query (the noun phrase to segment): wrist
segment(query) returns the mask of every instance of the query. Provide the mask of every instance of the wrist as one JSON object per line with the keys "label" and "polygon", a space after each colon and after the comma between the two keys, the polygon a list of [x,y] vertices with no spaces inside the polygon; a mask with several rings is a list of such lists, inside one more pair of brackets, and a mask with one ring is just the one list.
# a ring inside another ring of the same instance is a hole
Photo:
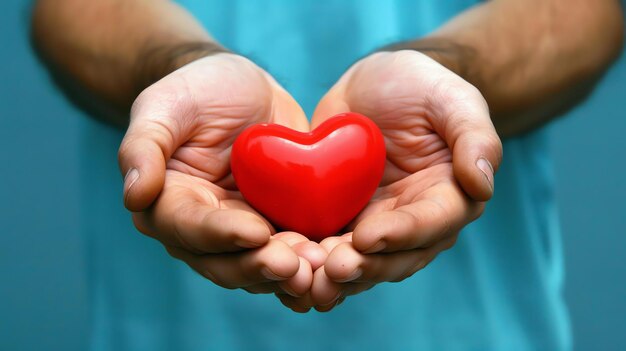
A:
{"label": "wrist", "polygon": [[137,62],[135,64],[135,95],[137,95],[146,88],[170,73],[185,65],[201,58],[221,53],[229,53],[230,51],[216,43],[205,41],[196,41],[194,42],[188,42],[164,45],[152,47],[142,50],[138,56]]}
{"label": "wrist", "polygon": [[472,48],[444,38],[428,37],[412,41],[400,42],[391,44],[380,49],[379,51],[388,51],[411,50],[421,52],[471,83],[477,85],[473,82],[476,78],[477,74],[474,64],[476,55],[476,51]]}

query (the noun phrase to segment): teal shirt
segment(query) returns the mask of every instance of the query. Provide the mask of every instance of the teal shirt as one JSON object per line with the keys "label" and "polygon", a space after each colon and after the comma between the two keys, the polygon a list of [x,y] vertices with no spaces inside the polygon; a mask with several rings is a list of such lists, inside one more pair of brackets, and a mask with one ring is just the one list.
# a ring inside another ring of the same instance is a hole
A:
{"label": "teal shirt", "polygon": [[[571,348],[569,324],[562,296],[563,270],[560,236],[553,192],[553,173],[546,151],[546,134],[541,130],[504,142],[504,161],[496,179],[496,194],[482,217],[464,230],[454,248],[441,254],[431,265],[401,283],[382,285],[349,299],[331,313],[296,314],[285,308],[273,297],[223,289],[200,277],[182,263],[170,258],[158,243],[137,233],[121,203],[121,181],[116,167],[115,152],[123,135],[94,121],[84,121],[83,158],[84,233],[88,237],[92,307],[92,350],[493,350],[567,350]],[[319,99],[351,64],[376,48],[389,43],[423,36],[475,2],[468,1],[213,1],[191,1],[182,2],[223,45],[249,57],[266,69],[289,91],[310,115]]]}

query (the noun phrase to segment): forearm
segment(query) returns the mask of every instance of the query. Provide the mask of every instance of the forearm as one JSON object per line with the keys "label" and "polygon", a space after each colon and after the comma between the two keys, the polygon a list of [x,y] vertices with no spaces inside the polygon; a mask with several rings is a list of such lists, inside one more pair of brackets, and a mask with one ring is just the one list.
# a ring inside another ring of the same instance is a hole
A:
{"label": "forearm", "polygon": [[410,48],[423,51],[447,66],[480,89],[489,104],[493,121],[501,136],[510,136],[527,131],[554,117],[584,96],[596,80],[620,53],[623,39],[623,20],[619,2],[611,0],[495,0],[470,9],[452,20],[430,36],[416,41],[393,45],[394,49]]}
{"label": "forearm", "polygon": [[[42,56],[54,66],[104,102],[120,111],[127,112],[134,99],[145,87],[181,65],[220,48],[191,15],[178,6],[168,1],[156,0],[39,0],[36,5],[33,14],[33,38]],[[125,124],[126,112],[115,117],[108,116],[109,121],[118,124]]]}

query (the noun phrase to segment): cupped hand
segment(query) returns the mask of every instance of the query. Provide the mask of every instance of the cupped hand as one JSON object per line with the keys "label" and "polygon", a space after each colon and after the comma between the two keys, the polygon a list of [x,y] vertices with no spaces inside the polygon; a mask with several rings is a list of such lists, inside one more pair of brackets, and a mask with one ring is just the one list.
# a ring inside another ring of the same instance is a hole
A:
{"label": "cupped hand", "polygon": [[477,89],[426,55],[413,51],[377,52],[352,66],[319,103],[312,120],[312,129],[328,117],[340,112],[351,111],[369,116],[380,128],[385,138],[387,157],[385,173],[380,186],[370,203],[352,223],[346,235],[325,239],[321,244],[329,253],[324,265],[315,271],[310,297],[303,299],[292,298],[287,301],[290,307],[304,308],[313,306],[322,311],[328,311],[346,296],[357,294],[382,282],[396,282],[405,279],[424,267],[440,252],[453,246],[461,229],[481,215],[485,202],[493,195],[494,173],[501,161],[502,145],[490,119],[487,104]]}
{"label": "cupped hand", "polygon": [[311,285],[313,271],[325,260],[326,253],[321,247],[296,233],[283,233],[272,236],[274,229],[267,221],[246,203],[236,188],[229,167],[230,149],[237,135],[248,126],[255,123],[278,123],[300,131],[307,131],[309,126],[303,111],[288,93],[264,71],[247,59],[233,54],[222,53],[197,60],[171,73],[142,92],[132,107],[130,124],[119,151],[120,167],[124,175],[124,203],[133,213],[134,224],[141,232],[162,242],[171,255],[182,260],[195,270],[218,285],[228,288],[243,288],[254,293],[277,293],[298,296],[307,293]]}

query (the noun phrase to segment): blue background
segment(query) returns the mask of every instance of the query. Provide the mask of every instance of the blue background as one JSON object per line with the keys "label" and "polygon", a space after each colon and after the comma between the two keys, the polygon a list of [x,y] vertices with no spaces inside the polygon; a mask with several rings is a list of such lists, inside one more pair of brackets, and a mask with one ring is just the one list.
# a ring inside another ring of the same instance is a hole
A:
{"label": "blue background", "polygon": [[[85,348],[89,330],[86,285],[86,251],[79,230],[81,215],[80,201],[83,197],[77,185],[80,172],[79,147],[87,117],[67,102],[50,81],[46,72],[33,55],[28,44],[28,9],[24,2],[10,0],[1,4],[2,53],[0,64],[0,240],[0,350],[33,350],[37,349],[78,350]],[[623,203],[625,197],[626,145],[626,58],[623,57],[609,73],[589,100],[571,113],[550,125],[551,145],[557,176],[557,194],[560,208],[566,255],[566,296],[573,321],[575,343],[577,350],[626,350],[622,335],[626,328],[626,264],[622,259],[626,246],[626,212]]]}

